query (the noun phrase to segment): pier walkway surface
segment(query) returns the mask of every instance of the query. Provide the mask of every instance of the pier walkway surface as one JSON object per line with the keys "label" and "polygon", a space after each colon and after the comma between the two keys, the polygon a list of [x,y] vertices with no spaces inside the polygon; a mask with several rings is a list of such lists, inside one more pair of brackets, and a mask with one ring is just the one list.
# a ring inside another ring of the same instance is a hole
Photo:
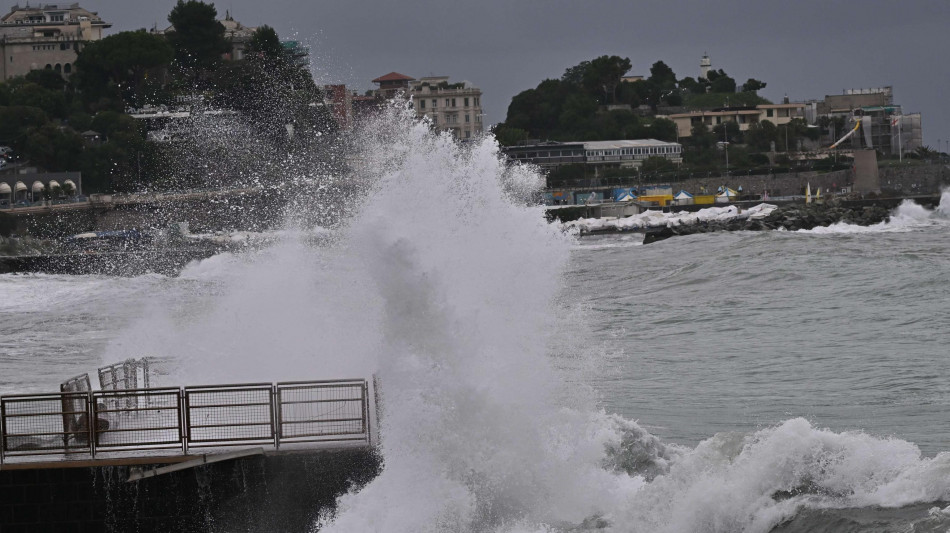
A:
{"label": "pier walkway surface", "polygon": [[372,447],[370,382],[360,379],[233,384],[178,387],[148,387],[148,360],[131,360],[99,370],[103,390],[91,391],[87,374],[63,382],[60,393],[0,396],[0,470],[36,468],[177,463],[199,464],[268,452],[364,447]]}

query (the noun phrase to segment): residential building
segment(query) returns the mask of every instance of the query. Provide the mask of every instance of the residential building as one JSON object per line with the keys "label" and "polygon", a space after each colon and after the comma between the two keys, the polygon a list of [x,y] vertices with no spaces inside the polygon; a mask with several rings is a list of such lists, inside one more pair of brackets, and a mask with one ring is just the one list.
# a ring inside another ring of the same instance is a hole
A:
{"label": "residential building", "polygon": [[785,124],[796,118],[801,119],[805,118],[806,103],[782,103],[780,104],[765,104],[752,107],[737,107],[716,109],[709,111],[694,111],[663,116],[676,124],[679,137],[690,137],[694,125],[701,123],[706,125],[711,130],[714,126],[729,122],[733,122],[738,124],[740,131],[747,131],[750,125],[766,119],[777,126]]}
{"label": "residential building", "polygon": [[374,93],[379,97],[389,99],[397,97],[411,98],[412,105],[418,117],[426,117],[436,129],[451,131],[456,138],[464,140],[476,137],[484,131],[484,115],[481,105],[482,90],[468,82],[449,83],[449,76],[433,76],[416,79],[397,72],[391,72],[372,81],[380,86]]}
{"label": "residential building", "polygon": [[16,76],[23,76],[32,70],[45,69],[54,70],[68,76],[73,72],[76,59],[85,42],[100,40],[104,29],[112,27],[95,13],[74,4],[39,4],[33,7],[16,5],[0,19],[0,80],[4,81]]}
{"label": "residential building", "polygon": [[548,142],[505,147],[503,151],[510,160],[534,164],[546,169],[553,169],[564,165],[581,164],[590,166],[595,173],[608,168],[635,168],[641,166],[644,160],[650,157],[663,157],[677,164],[682,163],[682,147],[681,143],[661,141],[654,139],[640,139],[636,140],[620,140],[577,142]]}
{"label": "residential building", "polygon": [[[229,11],[226,11],[226,15],[224,20],[218,21],[225,27],[225,36],[231,44],[231,50],[225,54],[225,59],[237,60],[241,60],[245,57],[248,44],[257,28],[255,27],[248,27],[239,22],[234,20]],[[173,27],[169,27],[162,33],[173,31]]]}
{"label": "residential building", "polygon": [[[224,59],[237,61],[245,59],[248,52],[248,46],[258,28],[247,26],[234,19],[228,10],[226,12],[225,19],[217,21],[224,27],[224,35],[230,45],[230,49],[222,55]],[[281,43],[290,61],[296,65],[307,66],[309,59],[309,47],[297,41],[288,40]],[[153,29],[152,32],[161,35],[175,31],[174,26],[169,26],[162,30]]]}
{"label": "residential building", "polygon": [[414,78],[395,72],[390,72],[371,81],[379,86],[378,87],[375,94],[388,99],[393,98],[399,94],[408,92],[409,84]]}
{"label": "residential building", "polygon": [[470,139],[479,135],[484,131],[483,120],[484,116],[480,102],[482,93],[480,89],[467,82],[449,83],[449,76],[432,76],[410,81],[409,86],[414,108],[419,117],[428,117],[432,124],[439,129],[451,131],[457,139]]}

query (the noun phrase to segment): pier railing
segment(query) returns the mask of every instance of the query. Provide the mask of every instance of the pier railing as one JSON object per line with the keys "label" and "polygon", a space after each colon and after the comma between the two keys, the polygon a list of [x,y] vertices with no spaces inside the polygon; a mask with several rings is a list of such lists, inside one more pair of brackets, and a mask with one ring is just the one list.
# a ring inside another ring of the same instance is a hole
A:
{"label": "pier railing", "polygon": [[289,445],[331,442],[371,442],[369,392],[367,380],[335,380],[200,386],[177,388],[153,388],[63,392],[48,394],[9,395],[0,398],[0,461],[23,456],[58,455],[64,459],[93,458],[106,452],[146,452],[178,450],[187,456],[190,448],[259,445],[278,448]]}

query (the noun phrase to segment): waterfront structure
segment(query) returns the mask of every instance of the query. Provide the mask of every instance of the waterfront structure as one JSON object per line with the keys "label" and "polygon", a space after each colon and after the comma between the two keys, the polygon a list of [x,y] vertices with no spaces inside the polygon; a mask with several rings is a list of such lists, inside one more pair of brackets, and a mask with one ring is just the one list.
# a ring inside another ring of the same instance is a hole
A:
{"label": "waterfront structure", "polygon": [[505,147],[503,151],[510,160],[537,165],[545,169],[553,169],[566,165],[586,165],[597,174],[602,170],[609,168],[636,168],[642,165],[643,160],[652,157],[663,157],[677,164],[682,163],[682,147],[681,143],[661,141],[654,139],[640,139],[636,140],[621,140],[574,142],[548,142]]}
{"label": "waterfront structure", "polygon": [[101,40],[103,29],[112,27],[95,13],[74,4],[44,4],[22,7],[16,5],[0,19],[0,80],[5,81],[13,77],[25,75],[32,70],[50,69],[69,77],[76,59],[85,42]]}
{"label": "waterfront structure", "polygon": [[0,175],[0,208],[12,206],[20,202],[35,202],[45,199],[48,190],[53,195],[58,188],[60,196],[82,196],[82,181],[80,172],[33,173],[24,174],[8,173]]}

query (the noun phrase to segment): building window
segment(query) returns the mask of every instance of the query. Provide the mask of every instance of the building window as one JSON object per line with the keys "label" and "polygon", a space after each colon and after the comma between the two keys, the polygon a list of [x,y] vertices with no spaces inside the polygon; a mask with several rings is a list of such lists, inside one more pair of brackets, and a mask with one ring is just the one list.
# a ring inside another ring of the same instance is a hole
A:
{"label": "building window", "polygon": [[773,109],[767,109],[767,117],[773,117],[774,112]]}
{"label": "building window", "polygon": [[71,64],[68,63],[63,66],[63,72],[67,74],[71,73],[71,68],[72,70]]}
{"label": "building window", "polygon": [[468,130],[466,130],[465,133],[465,138],[467,139],[471,137],[471,132]]}
{"label": "building window", "polygon": [[419,100],[419,108],[420,110],[424,110],[425,108],[425,100]]}
{"label": "building window", "polygon": [[438,115],[432,115],[431,120],[433,125],[434,124],[438,124]]}
{"label": "building window", "polygon": [[479,98],[480,97],[475,97],[473,98],[474,102],[474,106],[476,106],[476,107],[480,105]]}
{"label": "building window", "polygon": [[469,99],[470,98],[466,97],[464,99],[464,107],[469,107]]}
{"label": "building window", "polygon": [[432,99],[431,102],[431,106],[433,109],[437,107],[437,99]]}
{"label": "building window", "polygon": [[465,123],[470,123],[470,116],[471,115],[467,114],[465,116]]}
{"label": "building window", "polygon": [[450,99],[448,98],[446,98],[445,101],[445,107],[449,107],[450,103]]}
{"label": "building window", "polygon": [[457,99],[453,98],[451,100],[451,105],[452,107],[456,107],[456,100]]}
{"label": "building window", "polygon": [[60,50],[67,50],[69,47],[69,43],[65,43],[65,42],[60,44]]}

